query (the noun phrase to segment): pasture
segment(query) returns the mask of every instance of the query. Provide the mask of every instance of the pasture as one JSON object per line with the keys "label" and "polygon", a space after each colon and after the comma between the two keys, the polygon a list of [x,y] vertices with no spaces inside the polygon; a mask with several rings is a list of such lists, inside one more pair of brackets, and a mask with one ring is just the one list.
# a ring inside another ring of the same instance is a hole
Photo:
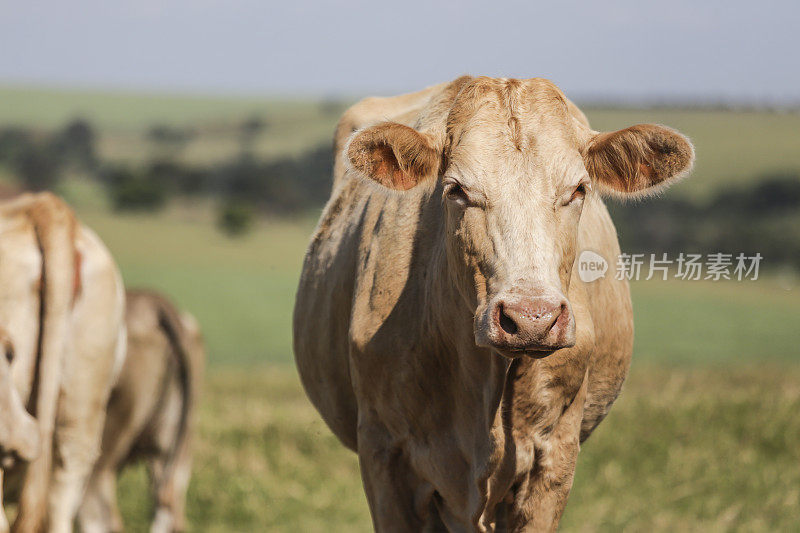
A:
{"label": "pasture", "polygon": [[[562,524],[562,531],[765,531],[792,530],[800,521],[800,355],[800,284],[796,274],[767,271],[759,281],[727,282],[654,281],[633,283],[636,335],[633,367],[619,402],[582,449],[570,502]],[[187,514],[193,531],[369,531],[370,523],[355,456],[344,449],[326,428],[305,397],[291,362],[291,312],[301,260],[318,211],[293,218],[262,218],[252,233],[231,239],[216,230],[211,202],[175,202],[158,214],[111,214],[101,190],[84,178],[72,176],[59,191],[108,245],[121,267],[127,286],[159,288],[199,319],[208,344],[209,364]],[[238,148],[236,124],[252,116],[262,116],[269,124],[254,146],[259,157],[296,154],[330,140],[337,116],[315,102],[174,96],[0,88],[0,124],[19,124],[45,131],[81,115],[98,126],[101,157],[114,161],[141,161],[147,157],[146,128],[155,124],[184,125],[197,131],[179,157],[191,162],[207,163],[233,156]],[[800,168],[800,152],[793,147],[800,124],[798,113],[609,109],[587,110],[595,129],[621,128],[636,122],[660,122],[681,129],[693,138],[698,152],[697,172],[671,194],[700,196],[775,169]],[[127,470],[118,489],[128,531],[145,531],[148,517],[147,484],[143,467]]]}
{"label": "pasture", "polygon": [[[800,453],[796,444],[800,435],[800,370],[795,366],[753,364],[726,366],[674,366],[636,361],[622,396],[607,419],[583,446],[569,503],[562,524],[561,531],[793,531],[800,519]],[[309,404],[290,366],[216,370],[210,373],[201,412],[200,435],[188,509],[189,521],[195,531],[371,531],[371,526],[355,455],[343,448],[323,424]],[[126,471],[118,490],[124,516],[131,531],[145,531],[148,506],[144,468]]]}
{"label": "pasture", "polygon": [[[733,527],[756,531],[786,530],[800,519],[800,448],[794,445],[800,437],[800,334],[794,325],[800,311],[796,280],[771,276],[755,282],[641,282],[633,284],[637,334],[633,369],[619,402],[582,450],[571,500],[563,524],[563,531],[672,530],[728,530]],[[118,216],[87,210],[82,217],[96,228],[118,258],[128,284],[160,287],[197,315],[206,333],[211,363],[201,415],[195,474],[190,491],[190,522],[202,531],[368,531],[370,524],[355,456],[344,449],[326,428],[305,397],[291,363],[290,320],[296,278],[313,218],[266,221],[252,234],[239,240],[224,239],[198,210],[177,207],[158,217]],[[138,530],[146,524],[145,473],[141,467],[126,473],[119,489],[125,519]]]}

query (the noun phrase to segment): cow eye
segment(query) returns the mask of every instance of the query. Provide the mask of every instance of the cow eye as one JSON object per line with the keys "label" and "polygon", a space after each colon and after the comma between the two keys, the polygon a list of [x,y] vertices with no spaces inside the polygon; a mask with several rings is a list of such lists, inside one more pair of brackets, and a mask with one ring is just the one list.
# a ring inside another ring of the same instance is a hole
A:
{"label": "cow eye", "polygon": [[12,346],[6,346],[5,351],[5,356],[8,362],[8,363],[12,363],[15,355],[14,350]]}
{"label": "cow eye", "polygon": [[452,181],[447,181],[444,185],[444,193],[445,197],[463,207],[464,207],[470,204],[469,198],[463,188],[458,182]]}
{"label": "cow eye", "polygon": [[571,204],[575,201],[584,199],[586,195],[590,189],[590,185],[584,182],[582,182],[576,187],[568,201],[567,204]]}

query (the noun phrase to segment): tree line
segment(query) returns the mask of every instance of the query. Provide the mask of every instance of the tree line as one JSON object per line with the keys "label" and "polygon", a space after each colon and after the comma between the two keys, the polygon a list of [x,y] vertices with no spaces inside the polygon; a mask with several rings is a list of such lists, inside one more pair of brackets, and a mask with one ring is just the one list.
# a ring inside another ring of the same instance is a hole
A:
{"label": "tree line", "polygon": [[219,224],[222,229],[233,234],[246,231],[257,213],[291,214],[318,207],[323,203],[330,191],[333,153],[331,146],[320,146],[297,156],[267,160],[256,157],[254,145],[258,137],[269,125],[263,118],[255,116],[242,121],[238,129],[239,152],[225,161],[203,165],[182,163],[180,155],[184,148],[198,134],[193,129],[154,124],[145,134],[152,149],[142,164],[101,161],[96,150],[97,133],[89,122],[82,119],[72,120],[61,128],[45,134],[18,127],[0,128],[0,164],[11,170],[25,190],[55,189],[70,170],[80,171],[102,184],[115,210],[155,210],[163,208],[172,198],[207,196],[217,200],[219,207]]}
{"label": "tree line", "polygon": [[[47,134],[14,127],[0,129],[0,162],[15,174],[24,188],[31,190],[54,189],[68,170],[77,170],[89,175],[102,184],[116,210],[159,210],[175,197],[212,197],[218,202],[218,221],[220,228],[232,234],[245,232],[259,213],[288,215],[321,208],[330,193],[333,158],[332,147],[326,143],[299,155],[267,160],[256,157],[254,146],[259,135],[270,126],[262,117],[250,117],[238,125],[239,151],[228,159],[214,164],[200,165],[183,163],[179,155],[197,133],[191,129],[154,124],[145,134],[151,146],[150,156],[138,165],[101,161],[96,150],[97,135],[94,127],[86,120],[76,119]],[[761,253],[769,265],[790,265],[800,270],[800,170],[764,174],[740,186],[727,186],[705,202],[674,195],[628,203],[607,202],[618,230],[622,249],[627,252],[660,253]]]}
{"label": "tree line", "polygon": [[769,267],[788,266],[800,269],[800,171],[784,171],[763,174],[745,184],[726,187],[704,202],[692,201],[688,198],[673,195],[631,203],[606,202],[619,233],[621,248],[627,252],[652,253],[665,253],[673,257],[680,253],[745,253],[749,255],[760,253],[764,258],[764,265]]}

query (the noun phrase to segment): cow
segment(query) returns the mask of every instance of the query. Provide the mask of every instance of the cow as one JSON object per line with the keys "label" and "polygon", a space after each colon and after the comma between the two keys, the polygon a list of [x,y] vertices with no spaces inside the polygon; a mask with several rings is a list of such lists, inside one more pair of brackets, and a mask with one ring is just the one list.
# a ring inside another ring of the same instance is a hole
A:
{"label": "cow", "polygon": [[128,336],[128,351],[119,380],[114,387],[109,401],[100,457],[95,466],[79,515],[79,522],[84,533],[122,531],[123,525],[117,506],[116,493],[117,475],[125,465],[141,459],[148,460],[154,504],[151,532],[183,531],[185,527],[184,506],[191,470],[191,445],[194,421],[204,366],[204,347],[197,321],[187,313],[182,315],[166,297],[151,291],[127,291],[126,320]]}
{"label": "cow", "polygon": [[14,353],[9,369],[14,390],[8,390],[6,382],[2,395],[16,394],[36,423],[38,440],[36,452],[25,458],[31,461],[4,465],[3,494],[20,503],[12,530],[22,532],[48,531],[67,532],[71,530],[84,488],[99,450],[108,396],[124,355],[124,291],[117,265],[99,238],[87,227],[79,223],[71,209],[58,197],[50,193],[26,194],[0,204],[0,323],[7,334]]}
{"label": "cow", "polygon": [[[40,444],[38,427],[35,420],[26,410],[13,382],[10,365],[13,361],[14,355],[14,348],[10,335],[0,326],[0,388],[0,511],[2,507],[2,496],[3,470],[11,468],[19,461],[31,461],[37,456]],[[0,514],[0,531],[8,531],[9,526],[4,512]]]}
{"label": "cow", "polygon": [[35,420],[27,411],[13,382],[11,368],[15,353],[13,343],[9,334],[0,325],[0,413],[4,413],[0,418],[0,468],[10,468],[20,459],[24,461],[30,461],[37,457],[40,443],[38,428]]}
{"label": "cow", "polygon": [[650,194],[689,174],[695,151],[686,137],[664,125],[642,124],[611,132],[592,131],[584,114],[550,80],[526,80],[466,76],[407,96],[365,99],[346,111],[337,128],[333,190],[306,252],[296,298],[293,323],[295,361],[306,393],[336,437],[357,454],[374,528],[378,531],[544,531],[556,529],[571,489],[579,446],[605,416],[619,393],[629,367],[633,338],[632,308],[627,282],[611,274],[590,283],[581,280],[574,265],[579,252],[589,249],[614,265],[620,251],[616,231],[600,195],[634,197]]}

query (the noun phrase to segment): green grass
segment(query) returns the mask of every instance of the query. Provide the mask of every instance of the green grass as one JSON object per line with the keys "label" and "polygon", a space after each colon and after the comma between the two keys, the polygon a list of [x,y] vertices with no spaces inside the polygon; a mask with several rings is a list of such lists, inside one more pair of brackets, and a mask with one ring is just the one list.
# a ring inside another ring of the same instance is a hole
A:
{"label": "green grass", "polygon": [[184,308],[195,314],[202,326],[207,341],[210,361],[221,364],[286,363],[291,360],[291,334],[290,323],[295,289],[306,244],[314,224],[310,216],[296,220],[270,220],[261,222],[251,234],[235,239],[227,238],[216,229],[206,211],[174,209],[164,215],[109,215],[103,211],[86,210],[81,218],[100,235],[117,260],[127,286],[156,288],[170,295]]}
{"label": "green grass", "polygon": [[564,531],[791,531],[800,523],[800,450],[797,444],[800,434],[800,372],[797,367],[775,366],[753,363],[746,365],[720,365],[702,369],[687,367],[635,364],[621,398],[607,419],[583,446],[577,469],[575,486],[563,523]]}
{"label": "green grass", "polygon": [[797,327],[797,321],[800,316],[800,289],[795,278],[784,279],[767,276],[755,281],[715,282],[667,281],[633,282],[632,287],[635,323],[635,354],[646,361],[676,363],[719,363],[734,364],[765,360],[800,362],[800,331]]}
{"label": "green grass", "polygon": [[[575,483],[562,525],[562,531],[791,531],[800,521],[800,416],[800,370],[797,366],[767,365],[684,367],[636,362],[622,395],[608,417],[581,449]],[[269,368],[255,371],[228,370],[211,373],[202,407],[194,475],[189,493],[188,515],[194,531],[370,531],[370,520],[355,456],[333,437],[308,403],[293,370]],[[124,517],[130,531],[144,531],[149,507],[144,470],[136,467],[124,474],[119,489]]]}
{"label": "green grass", "polygon": [[41,129],[55,128],[76,117],[90,118],[102,130],[143,130],[154,124],[189,126],[199,123],[225,123],[237,118],[244,118],[253,114],[304,115],[312,108],[315,113],[318,106],[304,100],[274,99],[249,97],[197,96],[182,94],[141,93],[120,91],[52,89],[20,86],[12,87],[0,87],[0,122],[28,126]]}

